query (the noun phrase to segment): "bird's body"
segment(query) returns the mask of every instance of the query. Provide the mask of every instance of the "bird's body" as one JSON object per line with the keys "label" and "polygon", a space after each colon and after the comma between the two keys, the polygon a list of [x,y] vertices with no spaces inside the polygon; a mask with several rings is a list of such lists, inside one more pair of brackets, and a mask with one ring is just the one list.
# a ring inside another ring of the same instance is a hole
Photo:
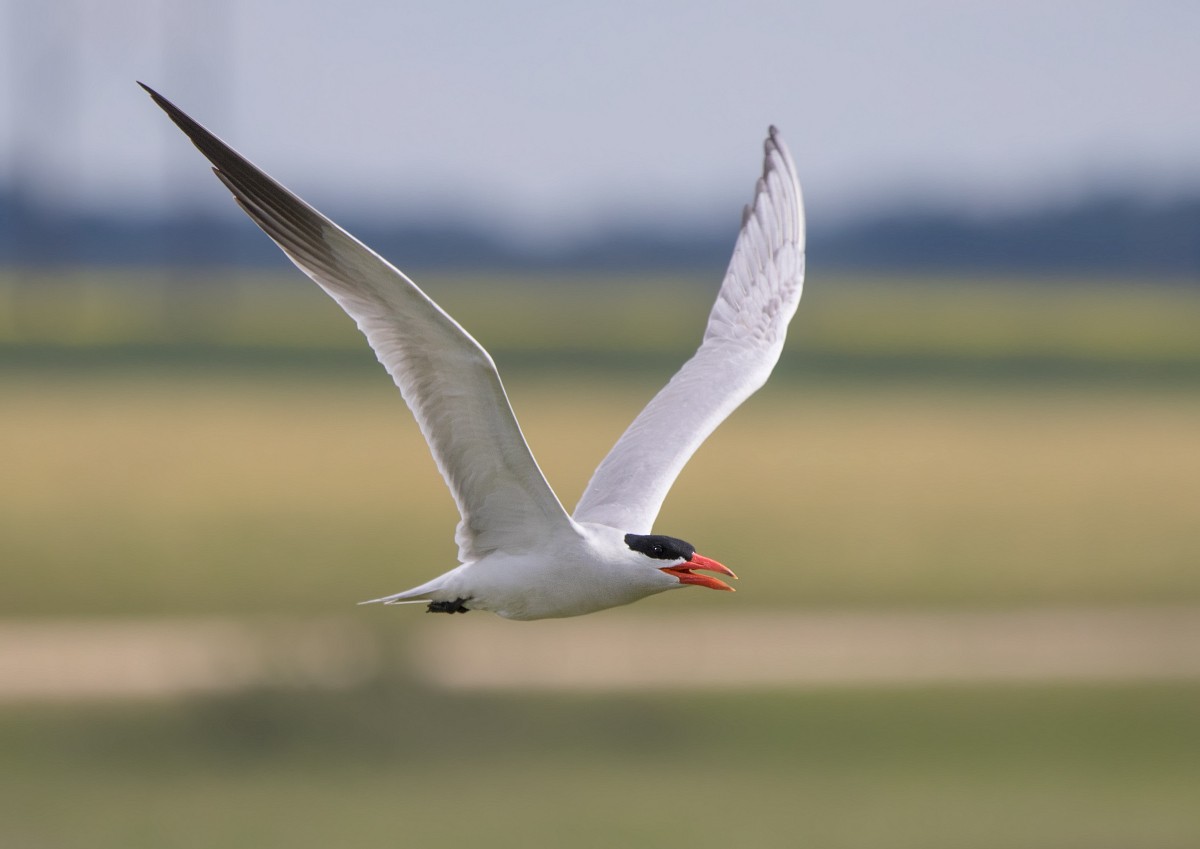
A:
{"label": "bird's body", "polygon": [[496,551],[477,561],[467,562],[421,586],[380,601],[402,601],[408,595],[452,604],[458,600],[470,609],[487,610],[509,619],[526,620],[580,615],[630,603],[681,584],[676,579],[656,569],[645,569],[644,556],[626,547],[618,530],[599,525],[581,523],[576,538],[547,540],[547,545],[525,552]]}
{"label": "bird's body", "polygon": [[424,602],[432,612],[490,611],[507,618],[522,620],[575,616],[625,604],[687,584],[730,591],[728,584],[694,570],[737,576],[678,538],[651,534],[651,526],[675,478],[696,449],[728,414],[765,382],[780,355],[788,324],[799,302],[804,270],[804,220],[799,186],[791,158],[773,127],[767,140],[764,167],[699,350],[645,408],[598,467],[573,514],[569,516],[542,475],[522,435],[494,365],[486,350],[402,273],[265,174],[160,95],[145,88],[210,161],[239,204],[301,270],[328,292],[354,319],[410,406],[463,517],[456,534],[461,565],[417,587],[372,601],[390,604]]}

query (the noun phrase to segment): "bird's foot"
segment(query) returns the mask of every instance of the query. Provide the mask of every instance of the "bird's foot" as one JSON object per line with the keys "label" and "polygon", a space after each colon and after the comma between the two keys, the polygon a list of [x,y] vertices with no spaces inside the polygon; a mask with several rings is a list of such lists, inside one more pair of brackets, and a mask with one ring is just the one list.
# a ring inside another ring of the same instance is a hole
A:
{"label": "bird's foot", "polygon": [[468,600],[463,598],[459,598],[452,601],[431,601],[428,605],[427,612],[432,613],[445,613],[449,614],[469,612],[470,609],[463,604]]}

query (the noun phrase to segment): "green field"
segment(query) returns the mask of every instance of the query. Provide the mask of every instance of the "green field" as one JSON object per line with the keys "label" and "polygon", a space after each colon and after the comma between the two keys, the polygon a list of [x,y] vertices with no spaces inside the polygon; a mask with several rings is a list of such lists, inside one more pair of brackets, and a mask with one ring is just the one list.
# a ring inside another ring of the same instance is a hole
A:
{"label": "green field", "polygon": [[[549,846],[985,847],[1179,849],[1200,845],[1200,687],[1194,684],[834,690],[670,695],[453,695],[390,676],[338,695],[282,690],[152,704],[0,707],[0,846],[108,847]],[[720,615],[723,610],[957,609],[1200,603],[1200,296],[1192,290],[1129,284],[1039,286],[1012,281],[812,281],[776,379],[720,429],[684,472],[657,525],[737,570],[738,594],[690,592],[638,603],[628,615]],[[421,581],[453,564],[454,507],[402,402],[349,323],[305,281],[104,281],[85,275],[0,285],[0,427],[5,486],[0,487],[0,616],[10,619],[211,615],[356,615],[353,603]],[[596,462],[697,340],[712,294],[685,281],[629,280],[599,284],[434,279],[429,288],[495,355],[530,443],[564,502],[574,504]],[[401,635],[415,608],[360,613]]]}
{"label": "green field", "polygon": [[1200,841],[1195,791],[1200,781],[1200,687],[1061,688],[705,695],[684,696],[445,698],[401,687],[373,690],[352,698],[267,694],[162,707],[0,711],[5,768],[0,774],[0,845],[41,846],[177,849],[222,846],[287,847],[384,846],[609,847],[837,846],[846,849],[1027,849],[1031,847],[1185,849]]}
{"label": "green field", "polygon": [[[1124,378],[1140,382],[1196,384],[1200,379],[1200,298],[1194,285],[1155,285],[1128,280],[1084,281],[1005,279],[918,281],[886,278],[824,278],[811,274],[778,373],[840,382],[849,376],[1040,380]],[[253,276],[122,274],[83,272],[48,276],[0,274],[0,363],[65,364],[76,366],[213,364],[302,366],[307,371],[353,368],[371,360],[350,321],[298,273]],[[697,344],[719,280],[622,276],[600,279],[416,275],[417,281],[491,351],[507,374],[521,367],[543,372],[551,365],[605,370],[660,368],[668,375]]]}

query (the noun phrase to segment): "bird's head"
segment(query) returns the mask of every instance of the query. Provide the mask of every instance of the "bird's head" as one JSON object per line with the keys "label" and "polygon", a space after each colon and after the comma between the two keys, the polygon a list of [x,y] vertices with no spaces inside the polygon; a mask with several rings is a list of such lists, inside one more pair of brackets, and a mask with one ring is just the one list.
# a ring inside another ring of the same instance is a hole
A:
{"label": "bird's head", "polygon": [[696,585],[718,590],[735,591],[732,587],[720,580],[706,575],[694,574],[697,569],[719,573],[736,579],[734,572],[722,564],[696,553],[694,546],[680,539],[663,535],[642,535],[629,533],[624,536],[625,544],[632,550],[655,562],[651,565],[663,573],[677,579],[679,586]]}

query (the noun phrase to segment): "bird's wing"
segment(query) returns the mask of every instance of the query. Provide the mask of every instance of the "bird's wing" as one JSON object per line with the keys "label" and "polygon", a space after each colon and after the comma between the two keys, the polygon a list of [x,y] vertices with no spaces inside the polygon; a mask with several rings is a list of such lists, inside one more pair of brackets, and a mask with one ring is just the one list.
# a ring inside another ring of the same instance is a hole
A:
{"label": "bird's wing", "polygon": [[353,318],[409,405],[462,514],[456,537],[461,561],[473,561],[494,550],[523,551],[544,542],[550,534],[578,532],[543,476],[524,439],[490,355],[468,333],[403,274],[340,227],[288,191],[160,95],[143,85],[151,96],[212,163],[216,174],[232,193],[240,206],[301,270],[323,288]]}
{"label": "bird's wing", "polygon": [[766,140],[763,173],[757,184],[753,203],[745,209],[742,228],[703,339],[696,353],[636,418],[595,471],[574,513],[575,520],[604,524],[636,533],[648,533],[673,482],[693,453],[713,431],[740,404],[765,383],[780,356],[788,324],[800,300],[804,272],[805,226],[800,188],[793,161],[778,131],[772,127]]}

